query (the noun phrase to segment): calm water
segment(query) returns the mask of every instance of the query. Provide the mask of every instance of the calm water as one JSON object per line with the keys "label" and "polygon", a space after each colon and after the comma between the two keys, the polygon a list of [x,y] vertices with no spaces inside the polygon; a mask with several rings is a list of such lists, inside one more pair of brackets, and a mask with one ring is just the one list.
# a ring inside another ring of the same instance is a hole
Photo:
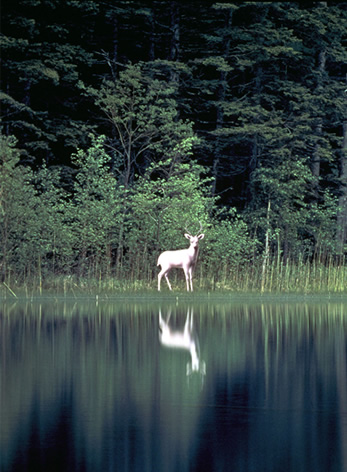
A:
{"label": "calm water", "polygon": [[21,471],[159,471],[244,471],[347,472],[347,304],[341,301],[263,303],[197,302],[129,302],[72,302],[48,301],[37,303],[0,302],[0,472]]}

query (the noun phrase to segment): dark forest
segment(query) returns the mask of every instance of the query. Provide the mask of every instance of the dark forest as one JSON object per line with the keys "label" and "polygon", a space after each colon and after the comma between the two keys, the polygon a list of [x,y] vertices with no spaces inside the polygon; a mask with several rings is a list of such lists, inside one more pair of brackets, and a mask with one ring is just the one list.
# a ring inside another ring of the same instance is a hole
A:
{"label": "dark forest", "polygon": [[0,277],[3,285],[14,294],[17,286],[61,290],[112,290],[156,288],[157,258],[162,250],[184,248],[187,242],[182,235],[187,231],[195,235],[201,225],[205,234],[196,269],[197,288],[260,291],[346,291],[347,215],[347,164],[346,77],[347,2],[220,2],[172,1],[12,0],[1,5],[1,44]]}

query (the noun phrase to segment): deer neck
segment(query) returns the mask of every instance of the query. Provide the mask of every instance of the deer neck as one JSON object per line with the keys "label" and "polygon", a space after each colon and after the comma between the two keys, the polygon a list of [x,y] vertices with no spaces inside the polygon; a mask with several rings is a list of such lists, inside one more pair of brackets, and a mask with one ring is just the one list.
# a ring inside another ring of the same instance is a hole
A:
{"label": "deer neck", "polygon": [[190,254],[193,258],[193,260],[195,260],[198,254],[198,246],[193,246],[192,244],[189,248],[189,252]]}

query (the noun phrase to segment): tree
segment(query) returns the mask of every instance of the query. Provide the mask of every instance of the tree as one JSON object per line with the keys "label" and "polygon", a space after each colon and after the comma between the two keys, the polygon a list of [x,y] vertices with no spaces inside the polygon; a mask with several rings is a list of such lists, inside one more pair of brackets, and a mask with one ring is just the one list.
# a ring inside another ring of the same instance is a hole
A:
{"label": "tree", "polygon": [[71,200],[67,202],[64,214],[68,237],[68,241],[77,271],[80,276],[90,275],[96,277],[101,274],[110,274],[112,247],[117,246],[118,242],[115,236],[121,223],[121,189],[110,169],[110,157],[105,150],[105,137],[101,136],[97,137],[91,136],[91,145],[87,151],[80,150],[71,157],[77,168],[75,183]]}
{"label": "tree", "polygon": [[152,165],[148,168],[144,176],[138,179],[132,189],[128,203],[126,251],[133,274],[138,277],[147,268],[148,278],[152,278],[156,265],[157,257],[162,250],[167,249],[179,248],[184,245],[183,234],[188,231],[193,233],[199,229],[199,221],[205,228],[208,223],[209,215],[213,202],[202,185],[201,180],[204,169],[192,161],[177,164],[173,170],[169,159]]}
{"label": "tree", "polygon": [[[180,234],[176,239],[169,229],[186,213],[191,220],[201,219],[217,227],[212,231],[216,248],[228,248],[227,265],[236,260],[227,241],[243,240],[246,249],[249,240],[240,236],[247,221],[248,231],[277,252],[281,256],[321,255],[325,250],[342,254],[346,243],[346,175],[345,74],[346,52],[344,47],[346,14],[344,4],[320,2],[307,3],[273,2],[204,3],[197,8],[195,3],[126,1],[110,2],[62,0],[15,0],[3,6],[2,51],[2,122],[4,135],[17,137],[18,145],[6,143],[5,155],[20,158],[3,177],[3,189],[10,185],[19,192],[17,202],[7,192],[2,201],[3,208],[13,205],[4,220],[5,226],[18,229],[2,236],[6,242],[3,264],[5,277],[11,265],[21,275],[40,268],[42,274],[75,272],[81,275],[111,272],[141,274],[134,262],[142,259],[151,268],[155,252],[166,241],[177,247],[181,246]],[[22,225],[15,217],[26,197],[31,220]],[[200,197],[205,206],[208,194],[212,202],[207,213],[197,204]],[[141,257],[132,256],[143,234]],[[94,136],[107,136],[103,142],[94,137],[90,145],[90,129]],[[196,171],[201,165],[205,170],[196,177]],[[217,261],[213,251],[209,251],[210,260]],[[32,172],[23,167],[19,163],[30,165]],[[139,222],[148,229],[142,234]],[[197,214],[189,213],[189,203]],[[17,167],[27,179],[24,183]],[[234,207],[242,217],[234,216]]]}
{"label": "tree", "polygon": [[338,198],[337,228],[336,236],[337,250],[338,254],[344,254],[347,242],[347,120],[345,119],[343,123],[343,140],[341,152],[340,165],[340,190]]}
{"label": "tree", "polygon": [[[109,140],[109,144],[113,157],[112,168],[118,177],[124,191],[124,197],[134,179],[135,172],[142,174],[150,163],[160,159],[164,156],[171,159],[172,166],[183,157],[181,152],[186,141],[193,139],[192,123],[177,119],[177,109],[175,100],[171,96],[175,90],[160,77],[155,76],[160,73],[160,63],[157,71],[156,64],[148,66],[143,63],[134,65],[128,65],[119,75],[119,79],[115,82],[107,82],[96,95],[98,104],[107,116],[111,125],[111,132],[115,137]],[[123,250],[124,224],[120,224],[119,230],[116,266],[121,268],[121,261]],[[124,219],[126,210],[124,207]]]}
{"label": "tree", "polygon": [[100,91],[96,93],[98,105],[106,115],[111,126],[109,145],[113,154],[113,169],[118,175],[124,187],[128,188],[134,178],[135,171],[142,173],[150,163],[164,156],[171,156],[175,159],[180,157],[173,151],[181,141],[193,137],[192,123],[177,119],[178,113],[176,103],[172,97],[174,90],[160,75],[160,64],[148,65],[140,63],[135,65],[128,65],[119,75],[119,79],[115,82],[106,82]]}
{"label": "tree", "polygon": [[70,0],[58,1],[28,0],[21,2],[16,0],[4,6],[2,14],[2,85],[1,98],[3,105],[2,121],[5,133],[15,135],[26,154],[22,153],[22,160],[40,165],[43,159],[48,163],[60,163],[79,145],[84,142],[88,133],[94,127],[86,123],[81,110],[90,109],[91,102],[86,99],[82,101],[79,89],[81,79],[80,74],[89,68],[94,62],[93,56],[81,39],[87,39],[85,33],[98,9],[98,3],[91,0],[77,2]]}
{"label": "tree", "polygon": [[40,240],[40,223],[37,217],[37,208],[40,204],[33,185],[33,174],[31,170],[19,165],[20,153],[16,147],[17,143],[15,137],[7,137],[0,135],[0,210],[0,267],[2,280],[8,280],[12,277],[18,277],[23,280],[30,273],[38,270],[39,259],[42,254],[42,248]]}
{"label": "tree", "polygon": [[[258,201],[263,200],[264,203],[259,205],[258,211],[252,211],[253,225],[259,226],[263,234],[267,234],[269,238],[276,237],[273,241],[277,246],[277,251],[280,255],[283,249],[284,261],[290,256],[296,258],[305,250],[301,239],[308,234],[314,239],[315,243],[321,247],[322,241],[322,223],[318,226],[318,220],[325,223],[324,232],[328,228],[332,228],[334,213],[329,206],[324,214],[323,207],[320,213],[316,206],[308,203],[305,197],[310,191],[314,178],[305,160],[293,155],[292,159],[287,159],[272,167],[258,167],[253,176],[254,191],[258,196]],[[312,255],[314,248],[306,247],[307,251]],[[324,233],[324,240],[331,240],[331,235],[328,239]],[[313,220],[316,224],[312,225]]]}

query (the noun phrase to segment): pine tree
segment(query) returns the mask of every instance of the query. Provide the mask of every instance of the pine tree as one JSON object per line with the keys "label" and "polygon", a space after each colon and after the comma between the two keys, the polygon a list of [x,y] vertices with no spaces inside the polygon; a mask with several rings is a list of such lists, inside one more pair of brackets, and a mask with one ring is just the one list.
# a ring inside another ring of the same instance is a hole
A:
{"label": "pine tree", "polygon": [[2,122],[6,133],[15,135],[19,139],[19,144],[26,152],[26,161],[34,161],[39,164],[44,160],[50,163],[58,163],[80,144],[84,142],[90,126],[83,120],[83,114],[89,106],[87,99],[83,101],[79,90],[80,74],[94,63],[93,55],[87,48],[86,40],[91,39],[86,34],[98,9],[98,4],[91,0],[76,2],[69,0],[48,2],[44,1],[28,0],[21,2],[15,0],[4,6],[2,14],[2,88],[1,97],[3,104]]}

